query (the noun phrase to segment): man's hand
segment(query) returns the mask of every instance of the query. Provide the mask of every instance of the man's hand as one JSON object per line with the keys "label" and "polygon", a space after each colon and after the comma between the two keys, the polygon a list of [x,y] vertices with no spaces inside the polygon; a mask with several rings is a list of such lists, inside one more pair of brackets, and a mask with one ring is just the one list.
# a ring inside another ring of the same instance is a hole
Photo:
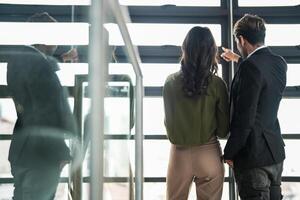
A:
{"label": "man's hand", "polygon": [[224,162],[228,164],[232,169],[234,165],[232,160],[225,160]]}
{"label": "man's hand", "polygon": [[221,56],[224,60],[228,62],[233,61],[237,63],[239,60],[240,56],[229,49],[222,47],[223,52],[224,51],[221,55]]}
{"label": "man's hand", "polygon": [[63,54],[62,54],[61,58],[62,57],[63,62],[69,62],[74,63],[79,62],[78,53],[76,48],[73,48],[67,52]]}

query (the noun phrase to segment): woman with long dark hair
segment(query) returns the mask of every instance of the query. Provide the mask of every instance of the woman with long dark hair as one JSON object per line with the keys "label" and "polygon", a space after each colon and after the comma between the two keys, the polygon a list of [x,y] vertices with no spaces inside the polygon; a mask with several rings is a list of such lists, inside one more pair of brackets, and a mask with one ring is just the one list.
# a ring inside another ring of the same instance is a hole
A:
{"label": "woman with long dark hair", "polygon": [[205,27],[194,27],[188,33],[183,43],[182,48],[181,70],[169,76],[164,84],[163,95],[165,110],[165,124],[168,136],[171,146],[167,178],[167,200],[184,200],[188,198],[190,185],[194,180],[196,188],[197,199],[221,200],[224,175],[224,167],[222,161],[222,154],[219,142],[217,137],[226,137],[229,130],[229,112],[228,93],[226,85],[222,79],[216,76],[217,70],[217,47],[214,39],[209,29]]}

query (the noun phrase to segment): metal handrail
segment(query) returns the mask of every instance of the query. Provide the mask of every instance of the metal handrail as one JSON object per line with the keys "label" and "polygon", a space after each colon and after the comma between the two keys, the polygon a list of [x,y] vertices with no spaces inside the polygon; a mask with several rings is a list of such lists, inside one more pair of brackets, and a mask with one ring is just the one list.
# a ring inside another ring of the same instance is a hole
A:
{"label": "metal handrail", "polygon": [[136,105],[135,109],[136,113],[135,139],[135,199],[139,200],[143,200],[143,184],[144,180],[143,169],[143,99],[144,93],[142,72],[139,63],[142,63],[136,46],[134,46],[131,40],[127,26],[125,22],[130,22],[130,18],[127,9],[121,7],[117,0],[108,0],[109,4],[112,11],[115,17],[117,24],[119,25],[120,31],[126,46],[129,59],[131,61],[136,77],[136,86],[135,90],[136,94]]}
{"label": "metal handrail", "polygon": [[104,129],[104,122],[102,121],[104,113],[104,89],[105,77],[107,74],[107,68],[108,64],[105,57],[107,45],[103,25],[104,24],[106,3],[109,5],[119,27],[127,49],[129,60],[131,61],[136,77],[136,86],[135,90],[136,98],[135,110],[136,114],[136,120],[135,135],[136,133],[135,148],[135,199],[142,200],[143,198],[143,118],[143,81],[142,72],[139,66],[140,58],[136,47],[133,46],[125,20],[129,21],[129,16],[128,11],[122,10],[120,5],[117,0],[92,0],[90,10],[90,19],[91,25],[89,53],[89,60],[91,72],[91,78],[92,110],[92,129],[91,133],[93,138],[91,147],[92,153],[91,176],[91,199],[99,200],[103,199],[103,151]]}

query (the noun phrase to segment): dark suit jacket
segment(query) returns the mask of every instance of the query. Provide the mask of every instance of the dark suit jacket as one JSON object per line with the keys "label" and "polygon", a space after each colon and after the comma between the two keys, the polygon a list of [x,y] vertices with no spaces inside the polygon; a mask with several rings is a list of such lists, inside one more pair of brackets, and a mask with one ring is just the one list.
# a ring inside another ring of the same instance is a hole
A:
{"label": "dark suit jacket", "polygon": [[283,58],[272,53],[270,49],[267,47],[258,50],[252,55],[241,63],[232,83],[231,94],[232,119],[231,120],[230,136],[227,142],[224,152],[224,159],[233,160],[235,168],[252,168],[270,165],[281,162],[285,159],[284,143],[281,136],[281,132],[277,116],[279,106],[286,84],[286,78],[287,64]]}
{"label": "dark suit jacket", "polygon": [[20,46],[16,47],[8,47],[5,52],[8,64],[7,69],[7,80],[8,88],[14,101],[18,117],[15,126],[9,153],[9,160],[13,165],[30,166],[34,166],[59,162],[63,160],[70,160],[70,152],[64,141],[66,134],[75,134],[76,130],[74,120],[68,104],[66,96],[55,72],[56,67],[55,62],[34,48],[27,46]]}

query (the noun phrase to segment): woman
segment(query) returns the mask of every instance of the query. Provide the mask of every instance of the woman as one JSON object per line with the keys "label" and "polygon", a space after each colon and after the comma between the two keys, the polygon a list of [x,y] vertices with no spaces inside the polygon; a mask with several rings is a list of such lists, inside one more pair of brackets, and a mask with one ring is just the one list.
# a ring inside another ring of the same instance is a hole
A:
{"label": "woman", "polygon": [[188,33],[183,43],[182,48],[181,71],[170,75],[167,79],[164,86],[163,95],[165,110],[165,124],[169,140],[172,144],[171,146],[167,179],[167,200],[183,200],[188,198],[190,185],[194,180],[196,187],[197,199],[202,200],[206,199],[213,200],[220,200],[222,195],[223,182],[224,176],[224,167],[221,159],[222,155],[218,137],[224,137],[228,134],[229,128],[229,114],[228,95],[227,88],[223,80],[216,75],[217,71],[217,60],[216,62],[217,48],[213,36],[208,28],[198,27],[194,27]]}

